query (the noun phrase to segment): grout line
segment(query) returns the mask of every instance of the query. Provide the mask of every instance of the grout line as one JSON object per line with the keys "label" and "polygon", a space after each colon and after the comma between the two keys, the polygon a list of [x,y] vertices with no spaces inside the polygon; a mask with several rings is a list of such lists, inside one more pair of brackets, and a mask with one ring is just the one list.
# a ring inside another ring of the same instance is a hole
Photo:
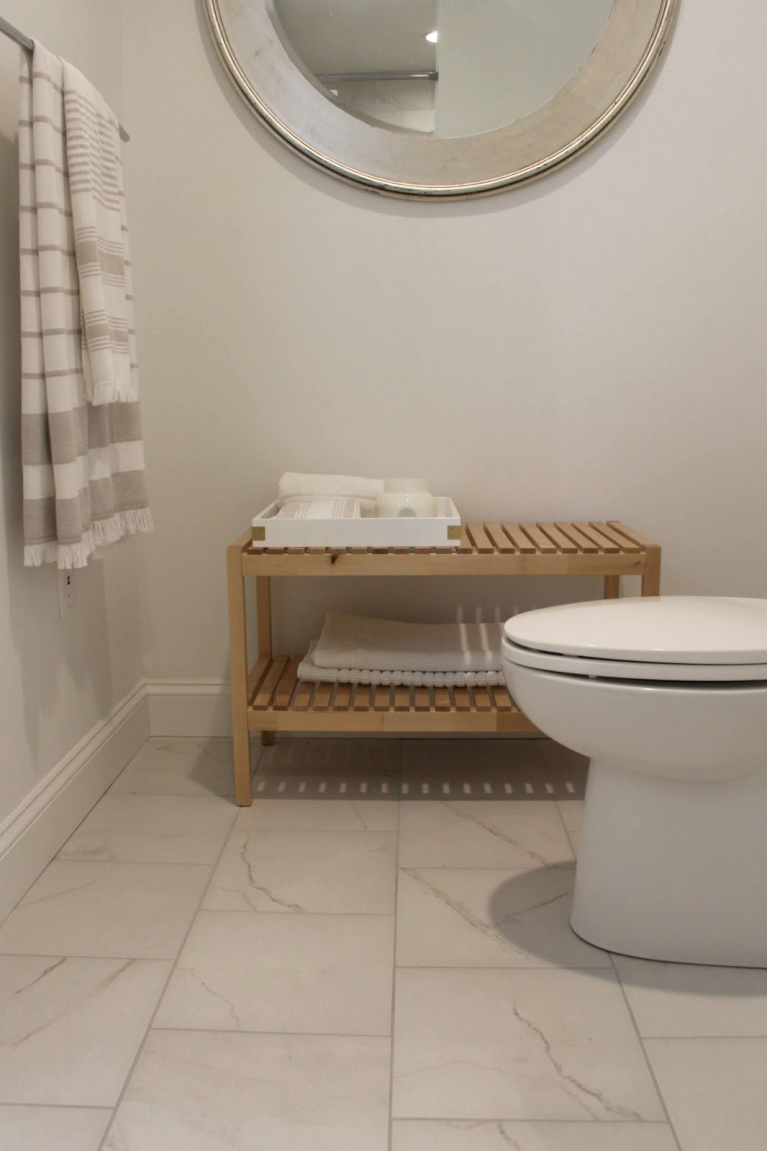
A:
{"label": "grout line", "polygon": [[118,1110],[122,1103],[128,1084],[141,1057],[161,1003],[175,972],[181,954],[193,929],[219,863],[229,841],[236,817],[236,809],[232,816],[232,822],[225,837],[215,862],[210,867],[210,873],[195,910],[190,919],[189,925],[178,948],[174,959],[170,960],[170,970],[158,997],[157,1002],[149,1020],[142,1039],[138,1046],[135,1056],[126,1074],[120,1091],[112,1110],[112,1116],[99,1144],[99,1151],[104,1148]]}
{"label": "grout line", "polygon": [[155,1032],[208,1034],[225,1036],[238,1035],[249,1035],[294,1038],[302,1037],[309,1038],[325,1038],[358,1039],[378,1038],[389,1041],[390,1037],[388,1033],[368,1032],[341,1032],[323,1031],[319,1032],[303,1031],[287,1031],[259,1030],[239,1028],[226,1029],[222,1028],[212,1028],[198,1025],[193,1027],[173,1027],[167,1026],[152,1028]]}
{"label": "grout line", "polygon": [[193,799],[208,799],[213,798],[228,801],[232,807],[236,807],[233,793],[208,792],[204,794],[198,791],[192,792],[185,792],[181,791],[171,792],[158,791],[153,789],[145,791],[113,791],[111,787],[103,794],[98,802],[105,798],[154,798]]}
{"label": "grout line", "polygon": [[410,862],[400,865],[399,870],[436,871],[442,873],[448,873],[456,871],[481,872],[495,872],[521,874],[531,874],[543,869],[551,869],[559,871],[570,871],[575,870],[576,860],[566,860],[564,861],[555,861],[524,867],[505,867],[496,865],[476,866],[468,866],[464,863],[447,866],[442,866],[432,863],[421,864]]}
{"label": "grout line", "polygon": [[683,1151],[682,1145],[670,1116],[665,1099],[647,1051],[630,1002],[614,960],[614,955],[608,952],[616,979],[625,1003],[630,1019],[635,1031],[648,1071],[656,1091],[673,1138],[679,1151]]}
{"label": "grout line", "polygon": [[396,964],[399,970],[446,972],[466,971],[471,972],[496,971],[516,972],[521,971],[535,971],[548,974],[560,972],[577,974],[581,972],[614,973],[614,969],[606,965],[592,965],[580,967],[566,966],[559,964],[539,964],[528,966],[523,964],[501,965],[482,964],[473,966],[464,964],[460,965],[439,965],[431,964]]}
{"label": "grout line", "polygon": [[112,1109],[109,1105],[97,1104],[74,1104],[63,1102],[56,1103],[46,1102],[15,1102],[9,1101],[0,1103],[0,1114],[4,1108],[20,1107],[27,1108],[36,1108],[67,1109],[73,1111],[103,1111],[111,1114]]}
{"label": "grout line", "polygon": [[[393,941],[392,958],[392,979],[390,1037],[390,1066],[387,1133],[387,1145],[388,1151],[392,1151],[393,1143],[393,1102],[395,1023],[397,962],[397,938],[399,879],[400,872],[399,861],[400,832],[401,822],[401,798],[397,804],[397,841],[395,846],[394,907]],[[401,786],[402,763],[404,756],[404,740],[400,740],[399,777]]]}
{"label": "grout line", "polygon": [[763,1034],[757,1034],[751,1033],[746,1035],[731,1034],[721,1035],[648,1035],[642,1036],[643,1040],[655,1041],[656,1040],[686,1042],[690,1041],[699,1042],[704,1042],[710,1040],[718,1041],[731,1040],[738,1043],[746,1041],[753,1040],[764,1042],[767,1037],[767,1033]]}
{"label": "grout line", "polygon": [[570,1118],[526,1119],[506,1115],[490,1116],[398,1116],[394,1121],[407,1123],[474,1124],[504,1124],[513,1125],[518,1124],[525,1127],[546,1126],[554,1124],[561,1124],[565,1126],[597,1126],[609,1122],[621,1122],[624,1128],[633,1130],[656,1126],[670,1126],[665,1120],[634,1120],[630,1121]]}
{"label": "grout line", "polygon": [[[135,860],[103,859],[61,858],[58,854],[50,862],[81,864],[89,864],[99,866],[174,867],[206,868],[212,866],[210,862],[201,863],[197,862],[163,860],[165,861]],[[104,835],[112,835],[131,834],[131,832],[123,832],[118,829],[104,831]],[[22,905],[23,899],[13,907],[13,911]],[[158,838],[163,838],[161,832]]]}

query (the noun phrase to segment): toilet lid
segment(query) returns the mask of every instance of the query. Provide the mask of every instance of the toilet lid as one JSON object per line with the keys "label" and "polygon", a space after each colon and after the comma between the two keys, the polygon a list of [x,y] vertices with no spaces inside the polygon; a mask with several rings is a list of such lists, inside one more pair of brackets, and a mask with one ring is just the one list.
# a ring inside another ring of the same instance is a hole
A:
{"label": "toilet lid", "polygon": [[[727,667],[743,669],[750,678],[762,678],[767,662],[767,600],[700,596],[661,596],[597,601],[548,608],[522,613],[505,622],[505,648],[509,658],[516,658],[511,649],[612,662],[628,661],[632,663],[662,665],[651,678],[666,678],[669,664],[717,668],[717,676]],[[600,674],[586,671],[581,674]]]}

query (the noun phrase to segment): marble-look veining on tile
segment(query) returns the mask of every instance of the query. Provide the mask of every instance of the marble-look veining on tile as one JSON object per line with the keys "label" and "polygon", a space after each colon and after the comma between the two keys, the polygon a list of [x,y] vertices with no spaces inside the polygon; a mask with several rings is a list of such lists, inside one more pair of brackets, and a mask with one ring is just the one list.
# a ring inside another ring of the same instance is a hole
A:
{"label": "marble-look veining on tile", "polygon": [[568,832],[581,832],[583,824],[584,802],[582,799],[575,799],[569,800],[563,799],[557,801],[557,806],[564,825]]}
{"label": "marble-look veining on tile", "polygon": [[767,1144],[767,1038],[699,1038],[695,1039],[648,1039],[645,1046],[680,1144],[681,1151],[764,1151]]}
{"label": "marble-look veining on tile", "polygon": [[291,1036],[160,1031],[151,1032],[104,1145],[104,1151],[368,1151],[388,1151],[389,1043],[388,1039],[299,1035]]}
{"label": "marble-look veining on tile", "polygon": [[679,1151],[670,1126],[657,1122],[629,1123],[601,1122],[527,1122],[499,1120],[394,1120],[391,1151]]}
{"label": "marble-look veining on tile", "polygon": [[228,799],[216,797],[108,794],[104,796],[60,851],[57,858],[97,862],[125,862],[214,864],[236,817],[236,810]]}
{"label": "marble-look veining on tile", "polygon": [[396,871],[396,836],[391,833],[258,830],[232,832],[203,903],[205,909],[224,911],[248,910],[270,912],[393,914]]}
{"label": "marble-look veining on tile", "polygon": [[[144,793],[173,795],[232,796],[234,792],[232,742],[228,739],[172,739],[155,737],[148,740],[111,787],[110,794],[125,794]],[[254,744],[254,762],[259,758]]]}
{"label": "marble-look veining on tile", "polygon": [[376,799],[373,795],[366,799],[350,792],[347,798],[335,799],[293,798],[255,798],[251,807],[240,809],[235,826],[237,830],[261,829],[299,831],[348,831],[393,832],[398,829],[399,807],[397,801]]}
{"label": "marble-look veining on tile", "polygon": [[398,891],[397,963],[402,966],[465,967],[611,967],[610,955],[581,941],[569,926],[574,870],[566,867],[548,867],[527,871],[483,869],[401,868]]}
{"label": "marble-look veining on tile", "polygon": [[98,1151],[103,1136],[111,1116],[111,1110],[62,1106],[44,1106],[0,1105],[0,1151]]}
{"label": "marble-look veining on tile", "polygon": [[[648,1037],[714,1037],[767,1036],[767,970],[689,965],[641,960],[615,955],[614,962],[641,1035]],[[764,1143],[767,1148],[767,1130]]]}
{"label": "marble-look veining on tile", "polygon": [[390,1034],[393,948],[393,916],[277,914],[200,911],[156,1016],[157,1027],[321,1034],[386,1035]]}
{"label": "marble-look veining on tile", "polygon": [[24,956],[0,956],[0,1103],[66,1104],[93,1107],[114,1106],[171,969],[167,962],[137,960]]}
{"label": "marble-look veining on tile", "polygon": [[[567,921],[587,771],[585,759],[547,740],[280,740],[261,757],[252,808],[234,808],[230,740],[151,739],[0,928],[0,1151],[282,1151],[764,1151],[767,1146],[767,971],[664,964],[605,954],[575,937]],[[390,1041],[394,937],[394,878],[399,874],[395,1030]],[[387,1134],[392,1042],[395,1066],[391,1146]],[[112,1129],[101,1137],[130,1072]],[[218,860],[203,909],[199,904]]]}
{"label": "marble-look veining on tile", "polygon": [[525,869],[559,863],[572,864],[574,859],[564,827],[555,804],[537,801],[522,803],[499,801],[491,804],[471,801],[427,802],[403,802],[400,815],[400,837],[399,860],[401,866],[420,868],[465,868],[478,867]]}
{"label": "marble-look veining on tile", "polygon": [[192,919],[212,870],[206,865],[95,863],[54,860],[0,927],[0,953],[52,955],[116,956],[157,959],[174,958]]}
{"label": "marble-look veining on tile", "polygon": [[396,988],[393,1115],[398,1118],[490,1118],[639,1121],[663,1119],[663,1113],[615,976],[608,971],[425,969],[399,969]]}

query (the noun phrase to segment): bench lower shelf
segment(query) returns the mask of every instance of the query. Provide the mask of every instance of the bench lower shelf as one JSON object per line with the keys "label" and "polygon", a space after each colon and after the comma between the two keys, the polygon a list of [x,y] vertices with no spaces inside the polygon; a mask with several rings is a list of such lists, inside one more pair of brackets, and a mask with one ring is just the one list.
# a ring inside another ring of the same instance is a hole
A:
{"label": "bench lower shelf", "polygon": [[[251,771],[251,733],[260,730],[262,744],[273,743],[276,733],[430,733],[435,735],[533,733],[538,730],[516,706],[505,688],[449,689],[399,688],[317,684],[297,680],[298,657],[274,656],[272,638],[271,582],[274,577],[380,577],[497,576],[505,579],[534,576],[600,576],[605,598],[619,597],[621,576],[640,576],[642,595],[659,595],[661,547],[617,520],[573,522],[470,522],[464,525],[461,543],[454,549],[273,548],[253,546],[250,529],[227,548],[227,558],[235,797],[238,806],[249,806],[252,800]],[[258,660],[249,672],[246,581],[255,580]]]}
{"label": "bench lower shelf", "polygon": [[399,687],[320,683],[299,680],[296,673],[302,657],[260,657],[248,676],[248,728],[252,731],[279,732],[324,731],[391,732],[477,733],[484,732],[536,732],[536,728],[516,706],[505,687],[445,688]]}

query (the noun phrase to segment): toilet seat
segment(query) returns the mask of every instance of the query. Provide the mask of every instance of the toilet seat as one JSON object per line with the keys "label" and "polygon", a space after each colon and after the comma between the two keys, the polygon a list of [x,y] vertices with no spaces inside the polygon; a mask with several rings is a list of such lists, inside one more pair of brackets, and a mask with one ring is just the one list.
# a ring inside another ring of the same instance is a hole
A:
{"label": "toilet seat", "polygon": [[545,672],[603,679],[642,680],[660,682],[736,683],[767,681],[767,600],[711,597],[671,597],[665,596],[599,601],[541,609],[512,617],[505,625],[501,656],[509,662]]}

